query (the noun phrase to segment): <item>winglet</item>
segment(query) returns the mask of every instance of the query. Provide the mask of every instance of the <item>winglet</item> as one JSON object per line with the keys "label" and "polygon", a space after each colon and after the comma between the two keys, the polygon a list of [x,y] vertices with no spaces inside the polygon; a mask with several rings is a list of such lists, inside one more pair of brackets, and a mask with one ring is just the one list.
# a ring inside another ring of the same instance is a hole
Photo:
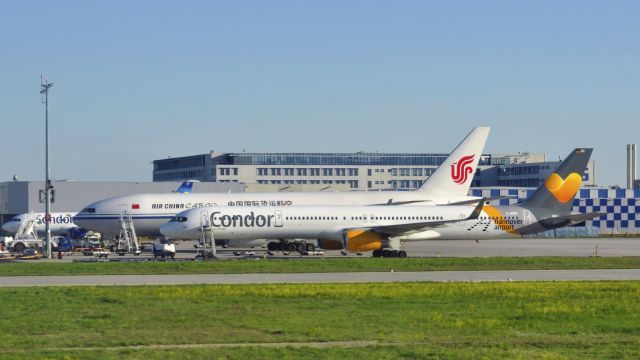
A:
{"label": "winglet", "polygon": [[488,200],[488,198],[484,197],[478,202],[478,203],[474,210],[472,212],[467,219],[468,220],[473,220],[478,218],[481,213],[482,210],[484,205]]}

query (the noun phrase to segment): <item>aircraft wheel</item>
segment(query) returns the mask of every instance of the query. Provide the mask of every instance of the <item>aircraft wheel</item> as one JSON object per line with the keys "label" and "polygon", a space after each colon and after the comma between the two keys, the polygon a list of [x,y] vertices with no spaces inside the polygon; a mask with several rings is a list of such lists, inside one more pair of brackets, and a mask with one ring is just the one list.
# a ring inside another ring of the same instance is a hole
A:
{"label": "aircraft wheel", "polygon": [[314,252],[315,250],[315,245],[311,243],[307,243],[306,246],[307,253],[308,252]]}
{"label": "aircraft wheel", "polygon": [[280,242],[278,245],[278,250],[285,251],[289,250],[288,249],[289,244],[286,242]]}
{"label": "aircraft wheel", "polygon": [[14,252],[18,252],[19,253],[25,250],[26,246],[21,242],[17,242],[13,247]]}
{"label": "aircraft wheel", "polygon": [[270,251],[275,251],[279,250],[279,243],[275,242],[269,242],[267,246],[267,249]]}
{"label": "aircraft wheel", "polygon": [[377,258],[380,257],[381,257],[382,253],[381,255],[381,250],[374,250],[372,254],[372,256]]}
{"label": "aircraft wheel", "polygon": [[293,252],[299,251],[298,250],[298,243],[294,242],[290,242],[288,245],[288,251]]}
{"label": "aircraft wheel", "polygon": [[402,251],[398,251],[397,256],[401,258],[406,258],[407,256],[407,255],[406,251],[400,250]]}

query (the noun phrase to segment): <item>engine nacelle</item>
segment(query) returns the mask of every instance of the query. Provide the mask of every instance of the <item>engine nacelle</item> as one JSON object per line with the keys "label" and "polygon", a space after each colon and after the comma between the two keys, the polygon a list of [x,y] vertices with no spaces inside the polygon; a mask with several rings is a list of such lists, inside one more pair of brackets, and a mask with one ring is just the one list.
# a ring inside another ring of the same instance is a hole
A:
{"label": "engine nacelle", "polygon": [[318,243],[320,247],[321,248],[327,250],[341,250],[344,248],[342,242],[338,240],[334,240],[318,239]]}
{"label": "engine nacelle", "polygon": [[343,232],[343,245],[346,250],[355,252],[366,251],[371,251],[381,249],[382,247],[383,240],[381,235],[377,233],[367,230],[354,229],[352,230],[347,230]]}

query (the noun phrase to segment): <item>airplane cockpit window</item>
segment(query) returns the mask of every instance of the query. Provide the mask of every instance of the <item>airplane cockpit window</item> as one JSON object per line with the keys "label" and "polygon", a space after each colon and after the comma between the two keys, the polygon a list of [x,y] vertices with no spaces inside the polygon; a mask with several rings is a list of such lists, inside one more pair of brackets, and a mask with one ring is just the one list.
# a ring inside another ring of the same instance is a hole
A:
{"label": "airplane cockpit window", "polygon": [[175,216],[169,221],[172,222],[186,222],[188,220],[187,217],[181,216]]}
{"label": "airplane cockpit window", "polygon": [[87,207],[89,208],[85,208],[80,212],[91,213],[95,213],[95,208]]}

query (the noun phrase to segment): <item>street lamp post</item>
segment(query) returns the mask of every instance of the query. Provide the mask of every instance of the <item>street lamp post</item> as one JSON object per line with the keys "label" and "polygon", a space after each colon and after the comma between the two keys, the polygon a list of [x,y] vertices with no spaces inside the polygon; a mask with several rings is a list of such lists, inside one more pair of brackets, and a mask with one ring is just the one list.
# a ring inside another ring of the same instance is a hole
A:
{"label": "street lamp post", "polygon": [[48,112],[48,94],[49,90],[54,84],[48,82],[47,78],[43,79],[41,75],[41,89],[40,94],[44,95],[45,113],[45,161],[46,165],[45,186],[45,220],[46,242],[46,255],[48,259],[52,259],[51,248],[51,233],[50,229],[51,213],[50,215],[51,191],[52,188],[50,180],[49,151],[49,135]]}

